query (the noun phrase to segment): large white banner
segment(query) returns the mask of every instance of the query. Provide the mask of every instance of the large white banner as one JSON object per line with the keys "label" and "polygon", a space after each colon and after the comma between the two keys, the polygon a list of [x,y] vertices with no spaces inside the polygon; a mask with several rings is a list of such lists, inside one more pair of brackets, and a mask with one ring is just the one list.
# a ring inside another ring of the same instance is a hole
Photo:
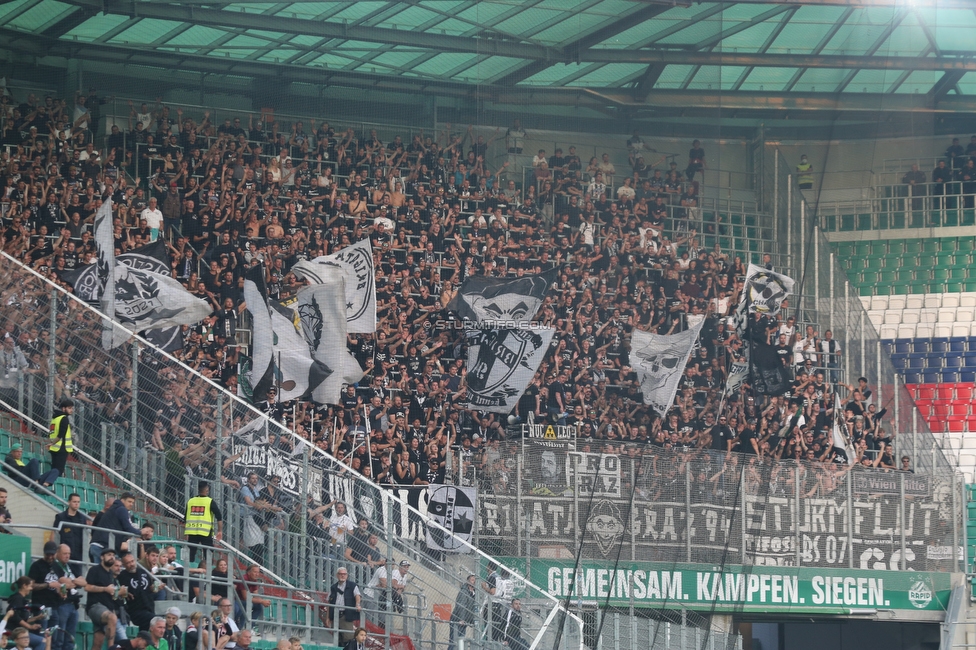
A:
{"label": "large white banner", "polygon": [[297,277],[308,280],[312,285],[324,283],[329,269],[340,268],[344,275],[345,314],[348,332],[357,333],[370,333],[376,330],[376,314],[375,271],[371,245],[369,239],[365,239],[334,254],[296,263],[291,270]]}
{"label": "large white banner", "polygon": [[793,279],[787,276],[750,263],[747,271],[744,284],[744,298],[748,306],[748,313],[757,313],[774,316],[779,313],[782,303],[792,291],[795,283]]}
{"label": "large white banner", "polygon": [[692,328],[676,334],[664,336],[650,333],[635,329],[632,336],[631,364],[639,380],[645,403],[652,406],[659,415],[664,416],[672,405],[683,372],[696,343],[704,321]]}
{"label": "large white banner", "polygon": [[318,364],[328,367],[332,372],[310,391],[313,401],[320,404],[338,404],[343,385],[357,383],[365,374],[347,347],[346,308],[343,271],[336,267],[329,268],[323,267],[321,277],[324,281],[301,289],[298,294],[297,309],[307,351]]}

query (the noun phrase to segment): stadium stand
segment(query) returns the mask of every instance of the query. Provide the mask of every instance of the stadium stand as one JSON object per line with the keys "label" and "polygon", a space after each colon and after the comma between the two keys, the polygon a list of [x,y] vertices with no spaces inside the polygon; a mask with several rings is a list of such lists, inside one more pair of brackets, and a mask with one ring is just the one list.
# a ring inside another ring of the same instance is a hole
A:
{"label": "stadium stand", "polygon": [[[0,384],[0,398],[37,424],[45,422],[53,402],[67,396],[79,403],[80,446],[156,499],[139,507],[154,521],[177,518],[198,477],[216,481],[227,506],[231,547],[239,547],[282,577],[282,584],[325,592],[337,565],[335,536],[302,541],[319,521],[306,500],[311,489],[333,522],[341,516],[329,481],[354,470],[354,494],[400,484],[381,456],[393,452],[407,454],[414,484],[461,483],[472,467],[496,469],[498,444],[519,434],[504,418],[463,408],[464,349],[460,337],[424,325],[451,319],[447,306],[462,281],[474,275],[511,276],[557,268],[561,277],[538,318],[558,330],[552,348],[512,420],[575,424],[594,444],[639,443],[643,456],[712,448],[722,419],[730,422],[728,450],[755,455],[761,461],[804,460],[831,471],[849,461],[866,468],[893,472],[909,449],[926,451],[909,460],[913,469],[945,470],[938,452],[907,441],[926,433],[905,426],[908,408],[884,418],[883,404],[900,400],[898,388],[862,366],[869,333],[851,331],[836,352],[815,308],[791,309],[770,327],[771,342],[795,378],[789,390],[807,417],[797,432],[781,403],[743,388],[729,397],[722,390],[739,348],[722,323],[737,304],[749,262],[799,276],[774,236],[776,223],[755,205],[733,208],[701,198],[698,183],[673,170],[661,180],[620,160],[589,163],[572,156],[539,163],[520,184],[489,164],[475,133],[446,129],[431,135],[359,133],[308,120],[308,133],[297,124],[212,123],[208,114],[173,118],[168,106],[152,106],[150,123],[107,136],[102,155],[93,155],[96,135],[81,128],[68,139],[21,132],[40,118],[26,101],[5,133],[3,250],[10,258],[2,290],[5,344],[24,354],[7,365],[24,379]],[[266,401],[251,409],[236,403],[239,364],[246,361],[251,339],[241,288],[245,268],[264,265],[270,297],[287,301],[301,285],[289,270],[297,261],[332,253],[367,237],[374,247],[380,323],[376,335],[350,335],[348,345],[368,374],[338,406]],[[69,281],[94,257],[90,224],[104,194],[114,197],[117,253],[130,252],[162,238],[171,275],[214,308],[210,317],[163,343],[173,360],[140,342],[111,354],[100,349],[101,322],[93,311],[56,291],[78,291]],[[321,483],[291,487],[291,501],[275,502],[273,486],[259,500],[288,514],[264,518],[257,543],[246,543],[245,528],[255,506],[239,495],[248,473],[237,459],[247,451],[225,445],[224,438],[258,421],[278,453],[308,458]],[[704,319],[707,326],[668,418],[643,404],[629,356],[628,337],[635,327],[669,335]],[[967,346],[970,333],[956,335],[964,303],[904,308],[895,323],[890,295],[879,324],[899,341],[916,337],[921,326],[951,329],[923,352],[910,346],[892,357],[925,380],[936,373],[963,382],[976,364],[949,365],[933,345]],[[907,260],[946,264],[923,281],[946,285],[971,253],[958,237],[908,253],[908,243],[850,249],[879,263],[857,277],[867,287],[891,270],[893,284],[923,282]],[[379,492],[386,543],[399,555],[429,562],[423,596],[445,600],[462,568],[480,574],[472,563],[444,567],[420,550],[425,535],[418,513]],[[81,488],[85,505],[94,511],[109,496],[108,483],[79,484],[93,468],[78,467],[54,488],[57,499]],[[845,447],[836,444],[827,410],[849,411],[841,420]],[[961,406],[949,416],[965,423],[973,415]],[[312,570],[296,561],[312,555]]]}

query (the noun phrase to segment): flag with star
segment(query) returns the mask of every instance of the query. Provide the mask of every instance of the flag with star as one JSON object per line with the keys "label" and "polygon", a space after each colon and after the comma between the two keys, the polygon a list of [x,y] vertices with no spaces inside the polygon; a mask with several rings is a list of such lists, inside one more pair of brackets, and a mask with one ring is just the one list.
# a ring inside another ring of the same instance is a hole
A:
{"label": "flag with star", "polygon": [[345,299],[344,303],[347,327],[347,331],[353,333],[371,333],[376,331],[376,295],[374,282],[375,268],[370,240],[366,238],[333,254],[299,262],[292,267],[291,272],[301,279],[307,280],[311,285],[322,284],[330,269],[339,268],[343,273],[345,282],[344,291]]}
{"label": "flag with star", "polygon": [[469,553],[471,548],[470,544],[473,534],[476,498],[476,489],[472,487],[463,487],[451,485],[429,485],[428,489],[428,518],[439,526],[427,526],[427,544],[430,549],[440,551],[458,553]]}

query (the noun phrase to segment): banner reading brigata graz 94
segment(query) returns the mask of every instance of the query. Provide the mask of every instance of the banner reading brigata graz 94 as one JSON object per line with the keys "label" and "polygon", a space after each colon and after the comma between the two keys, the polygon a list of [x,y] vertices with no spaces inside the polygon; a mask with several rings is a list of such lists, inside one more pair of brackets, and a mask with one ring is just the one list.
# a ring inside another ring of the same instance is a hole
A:
{"label": "banner reading brigata graz 94", "polygon": [[536,560],[532,561],[529,576],[531,582],[545,589],[554,597],[594,602],[600,605],[683,609],[767,613],[812,614],[848,614],[852,610],[895,610],[944,612],[951,592],[951,575],[947,573],[917,572],[885,572],[857,570],[726,566],[722,568],[705,565],[673,565],[661,563],[621,562],[615,567],[613,562],[583,561],[576,572],[572,560]]}
{"label": "banner reading brigata graz 94", "polygon": [[[879,570],[954,571],[962,537],[953,537],[953,521],[959,527],[960,499],[952,499],[952,477],[924,476],[895,472],[887,473],[788,463],[761,465],[748,456],[674,455],[660,451],[652,458],[620,454],[618,466],[597,468],[588,476],[568,474],[566,492],[536,496],[524,488],[520,500],[511,493],[479,494],[479,540],[493,543],[500,554],[517,555],[517,540],[549,547],[550,556],[574,556],[582,544],[582,558],[598,560],[619,557],[644,561],[834,567]],[[591,497],[587,486],[611,484],[620,484],[619,498],[598,492]]]}

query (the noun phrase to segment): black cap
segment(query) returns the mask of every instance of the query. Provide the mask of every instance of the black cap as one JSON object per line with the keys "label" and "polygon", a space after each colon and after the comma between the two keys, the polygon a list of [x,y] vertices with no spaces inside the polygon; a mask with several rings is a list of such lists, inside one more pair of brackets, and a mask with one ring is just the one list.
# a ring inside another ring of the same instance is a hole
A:
{"label": "black cap", "polygon": [[44,544],[43,551],[44,555],[56,554],[58,550],[59,546],[56,542],[49,541]]}
{"label": "black cap", "polygon": [[59,407],[63,409],[63,408],[72,407],[74,406],[74,403],[72,399],[68,398],[63,398],[59,403]]}

